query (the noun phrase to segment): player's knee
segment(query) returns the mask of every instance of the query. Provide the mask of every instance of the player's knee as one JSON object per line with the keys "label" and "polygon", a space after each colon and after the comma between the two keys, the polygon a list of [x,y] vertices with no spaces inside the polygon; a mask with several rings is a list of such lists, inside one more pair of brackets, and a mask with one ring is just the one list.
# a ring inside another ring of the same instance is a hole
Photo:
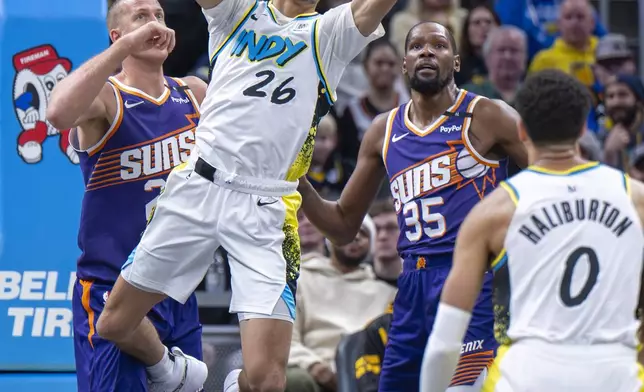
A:
{"label": "player's knee", "polygon": [[279,366],[274,366],[270,371],[262,371],[258,369],[254,371],[253,369],[245,370],[247,380],[251,391],[254,392],[283,392],[286,387],[286,379],[285,370],[278,367]]}
{"label": "player's knee", "polygon": [[130,332],[127,328],[127,324],[118,320],[118,314],[115,313],[106,309],[100,316],[96,325],[96,331],[99,336],[109,341],[116,342],[124,340]]}

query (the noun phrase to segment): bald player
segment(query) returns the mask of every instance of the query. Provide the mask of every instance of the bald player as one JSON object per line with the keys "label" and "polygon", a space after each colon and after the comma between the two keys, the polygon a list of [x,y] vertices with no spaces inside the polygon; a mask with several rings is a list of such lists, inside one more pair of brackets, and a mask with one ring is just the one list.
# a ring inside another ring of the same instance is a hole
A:
{"label": "bald player", "polygon": [[548,70],[535,74],[526,80],[516,97],[515,106],[520,114],[519,137],[527,147],[531,166],[505,182],[472,210],[462,225],[457,238],[453,266],[444,287],[433,331],[427,346],[421,377],[421,392],[443,392],[458,361],[461,341],[472,316],[471,312],[488,267],[494,271],[496,338],[501,344],[483,390],[488,392],[540,391],[559,392],[634,392],[642,390],[636,359],[636,334],[639,323],[635,316],[641,284],[644,241],[642,226],[644,218],[644,185],[620,171],[581,158],[577,143],[584,131],[590,102],[587,90],[581,83],[560,71]]}
{"label": "bald player", "polygon": [[[454,242],[461,223],[471,208],[495,188],[506,177],[508,156],[523,167],[527,160],[525,149],[517,138],[515,113],[500,104],[459,88],[454,83],[454,72],[460,69],[460,61],[453,38],[448,29],[438,23],[424,22],[413,27],[407,35],[403,71],[409,79],[412,92],[410,101],[376,119],[366,133],[361,145],[356,168],[337,202],[323,201],[306,179],[301,179],[299,188],[303,198],[303,208],[310,221],[335,243],[347,243],[354,235],[377,192],[384,176],[388,175],[399,227],[398,250],[403,260],[403,271],[398,280],[399,289],[393,307],[393,317],[381,371],[379,392],[405,392],[419,390],[419,374],[425,345],[431,329],[443,284],[451,266]],[[450,392],[479,390],[488,363],[492,361],[497,344],[493,336],[493,311],[490,273],[477,303],[467,336],[463,340],[461,363],[452,380]]]}
{"label": "bald player", "polygon": [[174,47],[174,32],[165,26],[163,10],[156,0],[119,0],[109,9],[108,24],[112,46],[80,67],[55,88],[48,110],[48,120],[59,129],[73,128],[71,142],[78,152],[85,185],[78,241],[82,253],[78,260],[77,275],[73,296],[74,338],[79,392],[132,392],[148,390],[148,377],[154,391],[198,391],[207,377],[207,366],[195,358],[201,358],[201,331],[196,300],[193,294],[183,305],[171,299],[165,300],[153,308],[139,328],[116,345],[96,333],[96,326],[123,264],[139,239],[170,170],[187,161],[195,140],[195,128],[200,116],[198,107],[205,94],[206,84],[194,77],[179,79],[163,76],[163,62]]}

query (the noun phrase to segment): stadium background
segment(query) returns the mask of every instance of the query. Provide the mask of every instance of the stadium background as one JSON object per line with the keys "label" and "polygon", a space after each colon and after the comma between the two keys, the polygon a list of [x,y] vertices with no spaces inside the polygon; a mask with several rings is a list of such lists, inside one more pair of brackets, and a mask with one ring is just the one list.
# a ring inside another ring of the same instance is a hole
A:
{"label": "stadium background", "polygon": [[[75,392],[74,361],[71,334],[71,291],[78,252],[76,238],[81,198],[83,193],[82,176],[61,136],[45,122],[44,115],[49,92],[59,79],[108,45],[105,23],[107,0],[0,0],[0,348],[0,391],[30,391]],[[236,318],[227,315],[228,293],[225,262],[217,261],[198,292],[204,326],[205,358],[212,370],[207,391],[218,391],[226,371],[239,366],[241,359]],[[187,0],[160,0],[166,11],[168,25],[177,31],[177,49],[166,62],[166,73],[177,76],[192,74],[205,76],[206,63],[204,59],[207,37],[204,21],[196,4]],[[599,15],[598,20],[607,31],[624,35],[637,63],[642,64],[644,52],[638,45],[643,37],[638,21],[644,19],[644,1],[639,8],[636,0],[604,0],[592,3]],[[311,177],[328,198],[336,197],[351,170],[355,157],[342,134],[347,124],[340,110],[335,112],[338,140],[330,149]],[[533,28],[542,29],[539,13],[555,6],[558,1],[498,0],[496,5],[501,21],[517,25],[533,37]],[[637,175],[644,152],[637,148],[644,132],[639,122],[634,144],[623,148],[623,152],[631,155],[625,168]],[[600,160],[607,147],[602,144],[611,127],[609,118],[588,132],[597,143]],[[463,1],[461,5],[449,4],[449,21],[465,23],[468,10],[476,5],[474,1]],[[387,19],[388,24],[404,20],[395,14],[405,14],[406,1],[400,1]],[[347,104],[365,94],[365,89],[355,91],[347,88],[344,92]],[[641,113],[644,93],[639,84],[633,87]],[[487,71],[472,75],[472,83],[480,85]],[[322,2],[320,12],[340,2]],[[536,51],[531,44],[528,57],[532,58]],[[518,15],[524,20],[509,20]],[[31,106],[25,103],[26,96],[31,100]],[[462,26],[450,26],[460,32]]]}

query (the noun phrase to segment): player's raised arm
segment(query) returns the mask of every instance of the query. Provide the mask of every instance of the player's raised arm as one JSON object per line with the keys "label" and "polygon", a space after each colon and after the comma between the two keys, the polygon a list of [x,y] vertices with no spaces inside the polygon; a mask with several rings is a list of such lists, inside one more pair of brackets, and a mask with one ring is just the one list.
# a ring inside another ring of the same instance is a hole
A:
{"label": "player's raised arm", "polygon": [[337,245],[347,244],[354,239],[371,204],[376,195],[386,173],[382,157],[382,149],[387,117],[386,115],[381,115],[375,119],[363,138],[360,149],[356,168],[349,180],[337,202],[324,201],[307,180],[303,177],[298,188],[303,200],[302,207],[309,220],[328,238]]}
{"label": "player's raised arm", "polygon": [[496,146],[500,147],[519,167],[524,168],[528,165],[528,156],[525,147],[518,137],[517,124],[519,116],[515,109],[511,107],[506,103],[500,100],[491,100],[483,99],[476,106],[474,112],[474,123],[477,124],[475,130],[479,127],[487,130],[491,133],[492,143]]}
{"label": "player's raised arm", "polygon": [[47,120],[58,129],[68,129],[86,121],[106,116],[104,98],[114,97],[112,91],[106,84],[107,79],[117,70],[123,60],[129,55],[125,44],[120,42],[113,45],[105,51],[91,59],[74,71],[70,75],[59,82],[52,92],[51,101],[47,108]]}
{"label": "player's raised arm", "polygon": [[111,89],[106,86],[106,81],[119,68],[121,64],[130,54],[146,50],[154,46],[167,47],[170,52],[174,46],[174,32],[158,22],[151,22],[128,34],[116,40],[112,46],[100,54],[91,59],[58,83],[52,93],[52,97],[47,109],[47,118],[53,126],[59,129],[67,129],[78,125],[86,121],[104,116],[106,112],[104,99],[114,99]]}
{"label": "player's raised arm", "polygon": [[359,31],[365,36],[372,34],[376,30],[383,19],[391,9],[396,2],[396,0],[352,0],[351,7],[355,24]]}
{"label": "player's raised arm", "polygon": [[498,188],[473,208],[464,221],[458,234],[455,247],[453,265],[443,289],[436,319],[426,349],[421,370],[421,392],[444,392],[448,387],[457,365],[460,355],[461,345],[470,321],[473,307],[481,289],[482,283],[491,258],[501,252],[506,232],[515,209],[515,205],[506,190]]}

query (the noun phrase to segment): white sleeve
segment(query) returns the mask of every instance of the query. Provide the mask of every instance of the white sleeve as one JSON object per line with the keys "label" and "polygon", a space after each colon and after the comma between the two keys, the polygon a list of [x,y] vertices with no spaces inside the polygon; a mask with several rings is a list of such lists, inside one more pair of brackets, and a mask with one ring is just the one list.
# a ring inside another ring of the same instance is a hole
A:
{"label": "white sleeve", "polygon": [[471,313],[440,301],[430,337],[426,346],[420,372],[420,392],[443,392],[447,390],[459,361],[462,342],[471,319]]}
{"label": "white sleeve", "polygon": [[219,47],[233,31],[238,24],[255,5],[256,0],[224,0],[219,4],[213,8],[205,9],[201,9],[208,23],[208,31],[210,35],[210,41],[209,46],[211,53]]}
{"label": "white sleeve", "polygon": [[368,43],[384,35],[384,29],[381,24],[373,33],[366,37],[356,27],[350,3],[346,3],[328,11],[319,18],[317,29],[320,59],[329,87],[334,91],[339,83],[342,75],[346,66],[366,47]]}

